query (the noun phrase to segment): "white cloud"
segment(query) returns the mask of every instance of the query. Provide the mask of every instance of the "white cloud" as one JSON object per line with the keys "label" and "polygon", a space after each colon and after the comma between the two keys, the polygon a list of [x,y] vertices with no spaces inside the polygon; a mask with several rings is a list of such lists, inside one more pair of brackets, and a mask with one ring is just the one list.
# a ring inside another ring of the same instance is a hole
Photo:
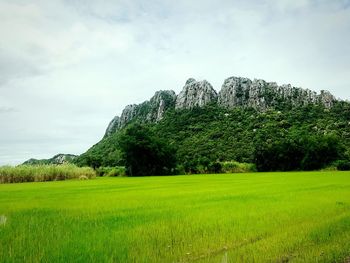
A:
{"label": "white cloud", "polygon": [[81,1],[77,0],[63,1],[56,0],[48,1],[0,0],[0,73],[0,122],[9,124],[0,130],[0,163],[16,163],[32,157],[47,158],[59,152],[81,153],[101,138],[108,123],[114,114],[120,114],[125,104],[138,103],[150,98],[157,89],[173,89],[178,93],[188,77],[207,79],[219,90],[225,78],[234,75],[292,84],[316,90],[327,89],[339,97],[349,99],[350,38],[348,33],[350,29],[349,1],[318,1],[314,0],[282,1],[205,0],[201,1],[169,0],[135,1]]}

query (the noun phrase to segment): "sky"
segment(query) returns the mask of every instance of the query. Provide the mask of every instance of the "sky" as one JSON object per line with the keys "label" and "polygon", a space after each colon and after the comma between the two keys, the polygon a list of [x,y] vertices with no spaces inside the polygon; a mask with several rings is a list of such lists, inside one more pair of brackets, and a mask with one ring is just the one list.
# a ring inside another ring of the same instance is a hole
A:
{"label": "sky", "polygon": [[350,0],[147,0],[49,0],[0,0],[0,165],[20,163],[30,158],[49,158],[58,153],[81,154],[101,139],[110,120],[121,112],[127,104],[140,103],[148,99],[158,90],[171,89],[179,94],[189,76],[199,80],[207,79],[218,92],[225,78],[233,76],[263,79],[318,91],[327,89],[337,97],[350,100]]}

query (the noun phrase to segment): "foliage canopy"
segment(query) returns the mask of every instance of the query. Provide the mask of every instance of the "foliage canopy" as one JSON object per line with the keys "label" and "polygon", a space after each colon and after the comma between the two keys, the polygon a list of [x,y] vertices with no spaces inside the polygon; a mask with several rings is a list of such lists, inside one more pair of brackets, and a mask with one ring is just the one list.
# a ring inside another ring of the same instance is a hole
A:
{"label": "foliage canopy", "polygon": [[119,137],[119,144],[126,167],[127,174],[131,176],[161,175],[166,175],[174,173],[176,162],[174,151],[166,142],[156,137],[147,126],[135,123],[126,128]]}
{"label": "foliage canopy", "polygon": [[[137,119],[134,123],[143,123],[143,125],[135,126],[147,131],[145,138],[160,140],[159,144],[148,144],[149,148],[156,152],[160,151],[159,155],[166,156],[159,145],[170,145],[176,154],[177,166],[180,172],[194,173],[201,172],[215,172],[219,169],[217,162],[236,161],[242,163],[255,163],[259,171],[266,170],[312,170],[322,168],[338,160],[342,160],[342,167],[346,168],[349,160],[350,150],[350,104],[346,102],[337,102],[330,110],[318,105],[308,105],[301,107],[293,107],[281,104],[278,108],[260,111],[250,108],[239,107],[232,109],[221,108],[215,103],[202,108],[196,108],[189,110],[168,110],[161,121],[156,123],[147,122]],[[136,131],[128,130],[128,125],[127,127],[110,136],[104,138],[76,160],[79,165],[88,165],[93,167],[106,166],[118,166],[126,164],[126,157],[122,152],[128,147],[120,145],[120,136],[127,134],[136,138],[144,138]],[[136,145],[136,141],[129,138],[128,141]],[[151,153],[149,159],[155,158],[152,154]],[[156,168],[157,175],[161,169]],[[172,163],[173,159],[168,160]]]}

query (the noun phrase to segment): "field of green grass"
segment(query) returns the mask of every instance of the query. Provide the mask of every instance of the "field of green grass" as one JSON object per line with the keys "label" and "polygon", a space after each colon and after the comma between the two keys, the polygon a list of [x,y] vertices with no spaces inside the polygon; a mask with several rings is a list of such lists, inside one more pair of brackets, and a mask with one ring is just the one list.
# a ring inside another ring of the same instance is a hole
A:
{"label": "field of green grass", "polygon": [[83,181],[74,180],[0,185],[0,262],[344,262],[350,255],[350,172],[301,172],[299,173],[266,173],[130,178],[99,178]]}

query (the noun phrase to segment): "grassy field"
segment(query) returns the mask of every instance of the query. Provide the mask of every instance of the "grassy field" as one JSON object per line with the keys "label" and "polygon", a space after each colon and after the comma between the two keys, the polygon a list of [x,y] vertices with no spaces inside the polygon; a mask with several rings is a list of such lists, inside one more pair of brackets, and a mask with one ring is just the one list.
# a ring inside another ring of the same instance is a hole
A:
{"label": "grassy field", "polygon": [[75,180],[39,183],[7,184],[0,185],[0,262],[264,262],[344,262],[350,255],[350,172],[310,172],[308,173],[264,173],[135,178],[100,178],[84,181]]}

